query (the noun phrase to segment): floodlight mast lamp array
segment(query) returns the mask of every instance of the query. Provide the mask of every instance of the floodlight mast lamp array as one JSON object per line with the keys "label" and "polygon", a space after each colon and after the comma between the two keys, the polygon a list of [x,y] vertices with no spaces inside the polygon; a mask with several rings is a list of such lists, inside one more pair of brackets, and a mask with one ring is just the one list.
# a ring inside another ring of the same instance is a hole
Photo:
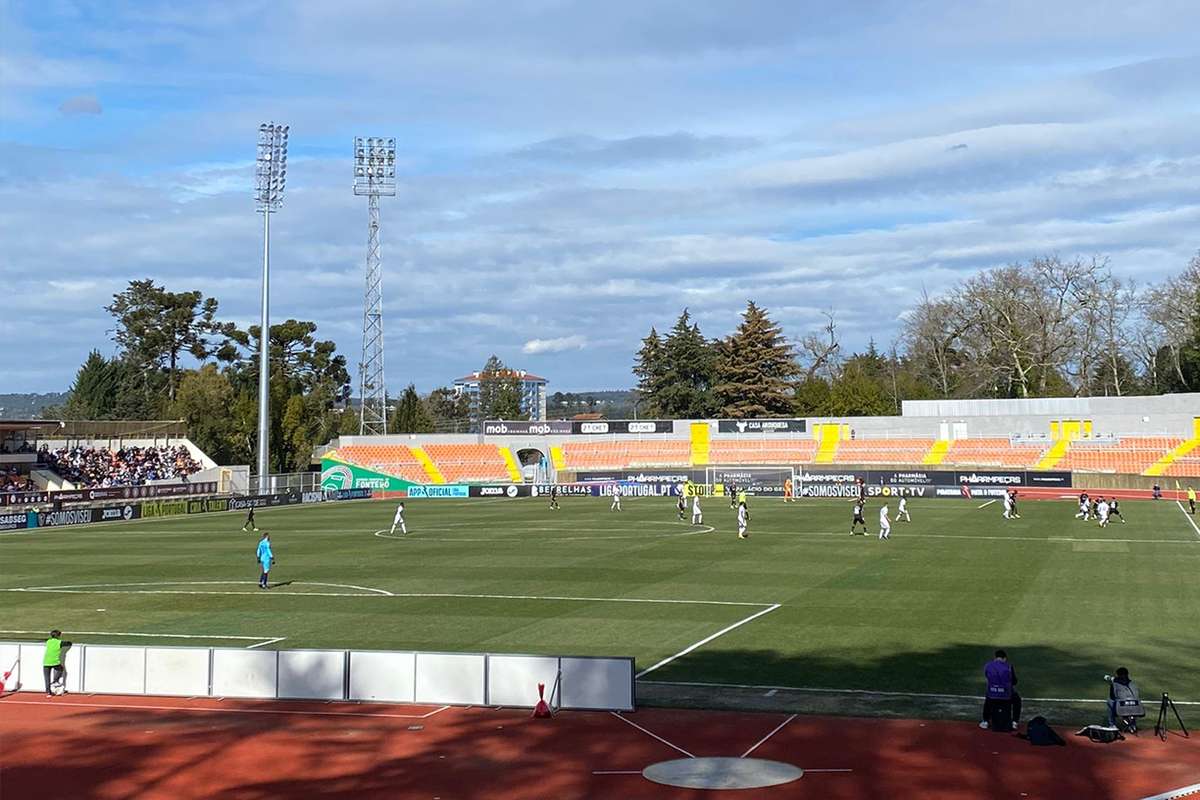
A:
{"label": "floodlight mast lamp array", "polygon": [[279,210],[282,204],[285,184],[289,126],[268,122],[259,125],[255,177],[256,212],[263,214],[264,225],[262,286],[259,355],[259,401],[258,460],[259,491],[266,491],[265,481],[269,471],[269,277],[270,215]]}
{"label": "floodlight mast lamp array", "polygon": [[387,433],[387,420],[382,307],[382,273],[379,236],[380,222],[379,197],[395,195],[395,139],[382,137],[356,137],[354,141],[354,195],[368,197],[368,240],[364,305],[362,351],[360,366],[360,396],[361,400],[360,435]]}

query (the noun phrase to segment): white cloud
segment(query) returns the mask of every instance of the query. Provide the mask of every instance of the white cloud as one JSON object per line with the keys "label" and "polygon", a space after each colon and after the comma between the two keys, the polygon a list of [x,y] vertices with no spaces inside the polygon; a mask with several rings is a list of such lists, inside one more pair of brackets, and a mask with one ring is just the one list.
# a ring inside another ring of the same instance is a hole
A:
{"label": "white cloud", "polygon": [[525,342],[521,350],[523,354],[534,354],[551,353],[582,349],[587,345],[587,338],[582,335],[572,335],[563,337],[548,339],[532,339]]}

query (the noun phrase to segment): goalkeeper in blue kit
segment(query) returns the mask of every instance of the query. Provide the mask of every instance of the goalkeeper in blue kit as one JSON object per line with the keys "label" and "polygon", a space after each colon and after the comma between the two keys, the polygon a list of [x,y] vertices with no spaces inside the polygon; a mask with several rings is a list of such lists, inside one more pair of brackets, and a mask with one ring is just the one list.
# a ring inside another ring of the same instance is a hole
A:
{"label": "goalkeeper in blue kit", "polygon": [[269,534],[264,532],[258,544],[256,554],[256,559],[261,567],[261,573],[259,581],[259,585],[261,589],[269,589],[268,581],[269,571],[271,567],[275,562],[269,538]]}

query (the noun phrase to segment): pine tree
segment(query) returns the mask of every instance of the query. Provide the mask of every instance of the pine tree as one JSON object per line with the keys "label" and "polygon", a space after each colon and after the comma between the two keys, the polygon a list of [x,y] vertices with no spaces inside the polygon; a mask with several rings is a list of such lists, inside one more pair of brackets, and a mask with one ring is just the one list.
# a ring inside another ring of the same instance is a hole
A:
{"label": "pine tree", "polygon": [[414,385],[410,384],[405,390],[396,405],[389,422],[389,433],[428,433],[434,430],[433,421],[426,406],[416,391]]}
{"label": "pine tree", "polygon": [[113,418],[121,377],[121,371],[118,365],[105,359],[98,351],[93,350],[80,368],[70,391],[70,396],[64,408],[64,416],[70,419],[96,420]]}
{"label": "pine tree", "polygon": [[791,347],[783,337],[781,328],[771,320],[766,313],[751,301],[744,312],[742,321],[736,331],[721,344],[717,383],[714,392],[722,416],[742,418],[788,415],[793,407],[793,379],[799,372]]}
{"label": "pine tree", "polygon": [[521,407],[521,392],[520,379],[514,371],[506,367],[498,357],[492,354],[480,372],[479,381],[479,419],[502,419],[513,420],[522,418]]}
{"label": "pine tree", "polygon": [[642,346],[638,352],[633,372],[638,379],[636,390],[640,399],[640,410],[645,417],[655,417],[661,413],[661,399],[660,395],[666,370],[664,344],[655,328],[651,327],[649,334],[642,341]]}
{"label": "pine tree", "polygon": [[657,412],[667,417],[701,419],[711,417],[716,409],[712,388],[715,381],[717,354],[713,344],[704,338],[697,324],[692,323],[689,312],[685,308],[663,343],[663,358],[664,366],[661,383],[657,393]]}

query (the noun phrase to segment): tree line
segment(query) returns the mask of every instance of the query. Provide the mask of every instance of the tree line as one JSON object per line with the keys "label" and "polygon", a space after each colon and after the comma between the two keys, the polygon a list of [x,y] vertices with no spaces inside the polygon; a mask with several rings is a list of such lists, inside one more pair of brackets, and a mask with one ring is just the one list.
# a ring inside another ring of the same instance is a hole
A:
{"label": "tree line", "polygon": [[965,279],[938,296],[925,294],[917,305],[902,312],[900,334],[882,351],[873,339],[862,352],[845,353],[833,311],[827,313],[821,327],[792,340],[764,309],[749,301],[737,328],[725,338],[707,339],[685,309],[664,335],[652,327],[636,354],[634,366],[641,415],[673,418],[884,415],[898,414],[905,399],[972,398],[1023,398],[1053,396],[1115,396],[1200,391],[1200,253],[1177,274],[1143,287],[1113,274],[1105,258],[1065,260],[1050,256],[987,270]]}
{"label": "tree line", "polygon": [[[191,439],[220,464],[252,463],[257,447],[259,325],[244,329],[218,318],[219,302],[196,291],[173,292],[147,279],[130,282],[105,308],[113,318],[112,338],[117,352],[109,359],[94,349],[82,363],[63,404],[42,409],[43,419],[95,420],[184,419]],[[307,470],[313,448],[339,435],[359,433],[360,420],[357,407],[351,401],[351,378],[345,357],[337,353],[335,342],[318,338],[316,322],[289,319],[269,327],[271,471]],[[389,398],[389,432],[429,432],[437,430],[467,430],[472,418],[481,414],[512,419],[520,418],[520,383],[495,355],[491,357],[481,372],[480,402],[474,407],[450,387],[440,387],[421,397],[411,383],[398,398]]]}

